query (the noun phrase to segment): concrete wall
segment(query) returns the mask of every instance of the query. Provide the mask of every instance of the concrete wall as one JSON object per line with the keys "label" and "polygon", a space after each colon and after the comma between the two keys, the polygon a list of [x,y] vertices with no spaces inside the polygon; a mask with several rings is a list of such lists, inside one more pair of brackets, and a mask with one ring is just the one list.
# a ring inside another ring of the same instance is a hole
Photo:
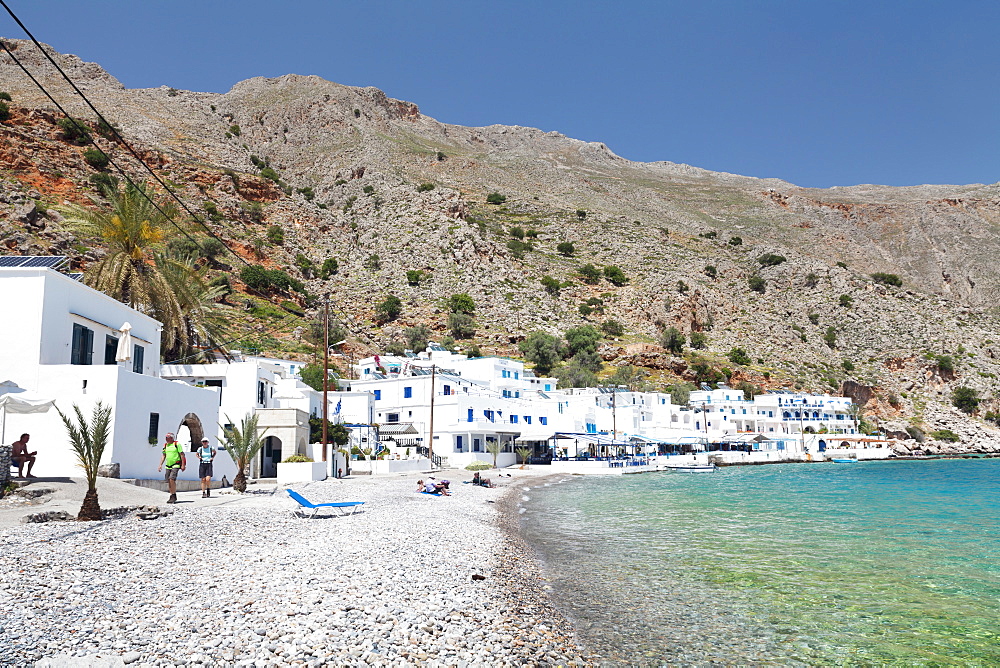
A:
{"label": "concrete wall", "polygon": [[[56,406],[69,416],[76,403],[89,421],[94,406],[99,401],[114,408],[111,441],[101,463],[120,463],[122,478],[154,478],[163,476],[156,471],[164,434],[170,431],[177,433],[182,422],[189,413],[195,413],[207,430],[218,421],[217,397],[214,392],[127,371],[123,367],[107,365],[42,365],[37,367],[35,392],[42,397],[56,399]],[[5,431],[8,436],[26,432],[32,434],[31,449],[39,452],[34,474],[40,476],[82,476],[82,471],[77,465],[65,428],[53,409],[45,414],[8,415]],[[227,475],[231,481],[235,470],[225,453],[220,451],[215,460],[215,478]],[[158,443],[151,445],[148,441],[151,412],[159,414]],[[197,468],[189,454],[189,465],[179,478],[193,480],[197,478]],[[183,443],[186,451],[190,449],[190,443]]]}

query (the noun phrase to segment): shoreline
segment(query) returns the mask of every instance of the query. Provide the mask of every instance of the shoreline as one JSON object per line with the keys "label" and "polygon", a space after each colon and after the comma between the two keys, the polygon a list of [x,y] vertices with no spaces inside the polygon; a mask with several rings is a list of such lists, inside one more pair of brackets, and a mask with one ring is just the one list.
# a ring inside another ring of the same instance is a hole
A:
{"label": "shoreline", "polygon": [[94,522],[53,522],[10,526],[0,531],[0,549],[7,567],[0,569],[0,619],[6,647],[0,665],[160,666],[196,663],[233,666],[288,665],[427,665],[432,666],[593,665],[545,594],[543,581],[528,548],[507,529],[516,522],[518,494],[542,477],[535,472],[510,470],[512,477],[495,478],[503,487],[490,489],[461,484],[472,472],[447,470],[432,475],[453,480],[450,498],[415,493],[415,480],[428,474],[348,478],[292,486],[313,502],[364,500],[362,513],[305,520],[291,516],[292,503],[281,488],[251,487],[248,495],[223,494],[201,501],[199,492],[180,493],[173,514],[146,522],[132,517]]}
{"label": "shoreline", "polygon": [[[497,522],[503,539],[496,569],[498,579],[506,589],[511,601],[518,605],[510,613],[524,614],[542,620],[557,639],[578,653],[578,661],[570,661],[568,665],[601,665],[601,658],[588,650],[579,636],[571,619],[553,603],[537,552],[525,539],[520,527],[520,497],[525,493],[521,485],[511,485],[497,501],[498,511]],[[554,479],[562,478],[563,474],[546,473],[519,479],[524,481],[531,480],[531,487],[536,487]]]}

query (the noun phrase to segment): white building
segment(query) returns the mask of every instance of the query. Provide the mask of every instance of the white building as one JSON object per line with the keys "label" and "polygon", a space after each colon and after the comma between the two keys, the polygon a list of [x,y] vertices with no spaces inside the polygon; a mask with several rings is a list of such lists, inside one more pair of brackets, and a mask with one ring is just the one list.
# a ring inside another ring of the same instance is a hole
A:
{"label": "white building", "polygon": [[[462,466],[474,460],[493,461],[487,447],[493,443],[501,444],[500,462],[513,462],[515,449],[528,446],[534,457],[600,456],[623,451],[633,453],[702,452],[710,448],[753,452],[772,451],[784,454],[818,452],[858,441],[857,427],[852,417],[854,408],[850,398],[779,391],[746,400],[742,391],[726,387],[692,392],[688,406],[674,406],[668,393],[636,392],[621,388],[558,388],[555,379],[537,379],[520,361],[496,357],[469,359],[432,345],[420,355],[372,357],[358,362],[359,380],[342,382],[356,393],[369,393],[372,398],[371,418],[348,414],[348,421],[388,426],[398,433],[400,424],[413,426],[405,442],[425,449],[432,437],[434,455],[446,458],[448,464]],[[382,438],[383,444],[394,450],[391,438]],[[434,408],[433,430],[430,423],[432,393]]]}
{"label": "white building", "polygon": [[[8,380],[41,397],[54,400],[63,413],[70,414],[75,403],[89,419],[97,401],[113,407],[112,438],[101,463],[118,463],[122,478],[157,478],[164,433],[174,432],[189,450],[197,446],[203,432],[214,434],[218,418],[218,397],[213,391],[170,382],[159,376],[161,326],[157,321],[53,269],[59,258],[25,259],[7,256],[0,258],[0,307],[8,324],[0,329],[0,380]],[[4,439],[9,443],[25,432],[31,434],[30,449],[39,451],[34,473],[38,476],[81,476],[64,427],[56,412],[6,416]],[[132,343],[129,361],[115,361],[124,323],[130,323]],[[197,466],[189,466],[180,478],[196,480]],[[223,475],[227,456],[217,457],[217,477]]]}
{"label": "white building", "polygon": [[[163,365],[161,372],[163,377],[194,386],[211,388],[218,393],[220,419],[227,424],[237,423],[250,414],[258,415],[258,431],[264,435],[264,447],[250,467],[250,477],[273,478],[277,473],[277,464],[292,455],[304,455],[321,462],[323,456],[321,444],[311,441],[309,419],[322,416],[322,393],[305,384],[298,376],[304,363],[288,360],[242,355],[234,350],[231,360],[209,364]],[[332,422],[354,421],[369,424],[373,421],[371,393],[334,392],[333,383],[328,394],[328,419]],[[328,475],[334,475],[331,445],[327,451]],[[221,440],[225,425],[217,425],[215,432]]]}

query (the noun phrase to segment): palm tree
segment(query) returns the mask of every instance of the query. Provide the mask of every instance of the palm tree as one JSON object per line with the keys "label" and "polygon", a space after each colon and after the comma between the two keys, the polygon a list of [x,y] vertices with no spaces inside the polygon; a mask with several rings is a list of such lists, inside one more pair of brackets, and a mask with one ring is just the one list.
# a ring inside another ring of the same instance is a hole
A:
{"label": "palm tree", "polygon": [[498,440],[493,440],[487,439],[486,444],[486,449],[493,457],[493,468],[497,468],[497,462],[498,456],[502,449],[502,443]]}
{"label": "palm tree", "polygon": [[[160,270],[178,302],[182,313],[181,320],[168,330],[165,323],[163,338],[165,360],[176,359],[189,356],[194,352],[196,345],[210,351],[217,349],[220,342],[226,340],[230,321],[226,308],[216,301],[226,293],[225,287],[209,285],[207,275],[208,267],[196,265],[194,257],[154,253],[155,266]],[[210,352],[203,355],[209,361],[214,361],[215,355]]]}
{"label": "palm tree", "polygon": [[180,293],[179,286],[185,283],[177,278],[187,268],[184,261],[159,253],[171,235],[172,220],[176,217],[177,209],[166,203],[154,204],[157,196],[151,185],[129,183],[121,190],[107,188],[103,190],[110,203],[110,210],[94,210],[78,205],[69,205],[61,208],[67,226],[83,236],[100,238],[108,248],[105,256],[88,267],[83,280],[90,286],[128,305],[154,317],[163,324],[164,350],[171,350],[186,341],[187,326],[185,318],[190,315],[190,298]]}
{"label": "palm tree", "polygon": [[56,407],[56,409],[64,424],[79,464],[84,470],[88,488],[78,515],[78,520],[98,521],[103,519],[96,486],[99,465],[110,438],[110,428],[112,408],[98,401],[93,410],[92,418],[89,423],[77,404],[72,404],[76,418],[75,422]]}
{"label": "palm tree", "polygon": [[520,447],[516,449],[517,454],[521,457],[521,464],[520,469],[524,469],[524,467],[527,462],[527,460],[532,451],[531,448],[525,447]]}
{"label": "palm tree", "polygon": [[246,474],[250,463],[264,445],[263,433],[258,433],[257,427],[259,415],[249,414],[242,419],[240,426],[233,424],[227,414],[226,418],[230,425],[224,428],[226,451],[235,463],[238,470],[233,482],[233,489],[241,493],[246,491]]}

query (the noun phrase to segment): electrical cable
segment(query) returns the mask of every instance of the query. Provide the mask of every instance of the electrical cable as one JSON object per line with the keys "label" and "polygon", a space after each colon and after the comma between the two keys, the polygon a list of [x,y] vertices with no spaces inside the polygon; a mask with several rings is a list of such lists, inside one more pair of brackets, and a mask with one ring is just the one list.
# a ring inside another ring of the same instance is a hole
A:
{"label": "electrical cable", "polygon": [[[196,244],[199,243],[175,221],[133,181],[119,164],[97,145],[93,138],[88,132],[85,136],[87,141],[103,155],[104,155],[127,182],[137,189],[150,204],[168,221],[189,240]],[[27,69],[8,47],[4,41],[0,39],[0,46],[43,93],[65,116],[76,123],[81,123],[74,119],[62,106]]]}
{"label": "electrical cable", "polygon": [[[86,140],[110,160],[109,161],[128,183],[135,187],[152,206],[183,235],[194,244],[199,243],[189,234],[133,181],[120,165],[115,162],[110,156],[100,148],[88,134]],[[0,40],[0,46],[43,93],[67,118],[73,118],[62,106],[11,51],[3,40]],[[278,330],[290,317],[302,317],[292,313],[289,309],[281,307],[288,312],[279,324],[266,332],[270,334]],[[181,359],[180,361],[192,358],[209,351],[218,350],[224,350],[228,344],[221,344]],[[264,299],[271,301],[268,297],[248,287],[249,291]],[[231,342],[239,341],[241,339],[235,339]]]}
{"label": "electrical cable", "polygon": [[[117,140],[153,177],[162,188],[197,222],[228,251],[247,266],[254,266],[237,253],[196,215],[186,204],[152,169],[145,161],[95,107],[86,96],[67,75],[14,13],[4,0],[0,0],[0,4],[28,36],[36,47],[56,69],[100,120],[113,134]],[[137,185],[118,163],[99,146],[87,132],[86,139],[96,149],[105,156],[126,181],[138,190],[156,210],[192,243],[201,245]],[[75,120],[31,73],[12,52],[4,41],[0,39],[0,46],[39,89],[68,119]],[[277,325],[265,332],[269,334],[279,329],[289,317],[301,317],[282,306],[278,306],[289,313]],[[182,361],[211,350],[225,349],[226,343],[177,360]],[[267,296],[260,293],[248,286],[248,291],[263,299],[270,300]],[[240,341],[236,339],[230,342]]]}
{"label": "electrical cable", "polygon": [[[114,136],[149,173],[164,190],[179,203],[182,208],[211,236],[224,245],[231,253],[248,266],[252,266],[249,262],[233,250],[196,214],[191,210],[183,200],[179,198],[118,132],[116,128],[98,111],[86,96],[51,56],[11,9],[5,0],[0,0],[0,3],[38,49],[87,105],[100,121],[104,123]],[[10,51],[4,44],[4,49],[10,55]],[[68,117],[70,116],[60,107],[61,111]]]}

